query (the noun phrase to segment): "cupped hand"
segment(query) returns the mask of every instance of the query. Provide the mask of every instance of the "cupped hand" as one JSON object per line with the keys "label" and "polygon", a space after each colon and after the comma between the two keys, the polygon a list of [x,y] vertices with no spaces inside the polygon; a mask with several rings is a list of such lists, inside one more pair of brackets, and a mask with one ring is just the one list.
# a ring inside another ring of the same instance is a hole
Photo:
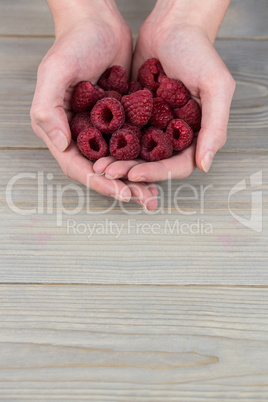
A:
{"label": "cupped hand", "polygon": [[165,12],[163,16],[155,16],[154,12],[144,24],[140,31],[135,51],[133,63],[133,79],[137,77],[138,68],[148,59],[154,57],[160,60],[167,76],[181,80],[189,90],[193,98],[198,102],[202,109],[202,118],[201,129],[197,138],[189,148],[168,159],[155,162],[147,162],[140,160],[125,162],[115,161],[111,158],[104,158],[94,165],[95,171],[104,172],[107,177],[126,177],[131,181],[160,181],[168,178],[181,179],[190,175],[196,166],[204,172],[208,172],[215,154],[225,144],[227,133],[227,127],[231,102],[235,88],[235,82],[222,60],[216,51],[208,34],[200,26],[182,23],[177,19]]}
{"label": "cupped hand", "polygon": [[96,175],[93,169],[93,163],[82,156],[76,145],[71,139],[71,134],[69,126],[69,122],[72,116],[71,105],[72,92],[78,82],[87,80],[96,83],[100,75],[109,67],[115,64],[123,66],[129,72],[131,63],[132,51],[132,40],[131,33],[128,27],[120,17],[99,12],[79,17],[77,23],[73,17],[70,27],[63,26],[56,34],[56,40],[40,64],[38,71],[36,88],[31,110],[31,117],[33,130],[46,144],[66,175],[70,178],[79,182],[104,195],[113,197],[120,200],[127,201],[133,199],[139,203],[147,205],[148,209],[154,209],[156,205],[155,196],[157,192],[156,186],[140,183],[135,186],[126,180],[109,180],[104,176]]}

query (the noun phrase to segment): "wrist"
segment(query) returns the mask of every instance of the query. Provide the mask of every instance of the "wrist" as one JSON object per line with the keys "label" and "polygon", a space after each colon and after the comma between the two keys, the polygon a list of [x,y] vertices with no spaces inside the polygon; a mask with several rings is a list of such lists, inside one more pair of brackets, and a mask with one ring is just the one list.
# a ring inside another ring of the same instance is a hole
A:
{"label": "wrist", "polygon": [[201,29],[205,32],[211,42],[214,43],[217,33],[231,0],[158,0],[154,9],[153,12],[156,15],[168,16],[169,18],[173,19],[174,23],[190,26],[195,26]]}
{"label": "wrist", "polygon": [[115,4],[114,0],[47,0],[50,9],[54,20],[56,38],[64,33],[77,24],[81,24],[83,21],[87,21],[94,18],[95,21],[101,20],[106,21],[109,25],[118,24],[118,22],[125,23]]}

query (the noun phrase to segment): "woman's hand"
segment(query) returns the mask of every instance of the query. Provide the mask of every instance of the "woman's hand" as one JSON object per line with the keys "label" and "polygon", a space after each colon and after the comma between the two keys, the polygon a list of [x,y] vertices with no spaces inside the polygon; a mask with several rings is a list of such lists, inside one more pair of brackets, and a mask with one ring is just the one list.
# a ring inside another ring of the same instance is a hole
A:
{"label": "woman's hand", "polygon": [[96,1],[72,0],[66,2],[62,0],[49,0],[50,6],[54,18],[56,35],[55,42],[44,58],[39,67],[38,72],[36,89],[31,110],[32,127],[35,132],[46,144],[66,175],[70,178],[86,185],[104,195],[113,197],[120,200],[129,201],[133,196],[138,203],[147,205],[149,209],[156,208],[155,196],[157,192],[156,186],[141,183],[136,186],[131,185],[127,180],[109,180],[103,176],[96,175],[93,169],[93,163],[82,156],[76,145],[71,139],[69,123],[72,116],[71,105],[71,98],[74,87],[78,82],[87,80],[96,83],[100,75],[109,67],[115,64],[123,66],[129,73],[131,64],[132,52],[132,39],[130,30],[119,13],[113,1],[101,0]]}
{"label": "woman's hand", "polygon": [[169,177],[175,179],[181,179],[190,175],[197,165],[201,170],[208,172],[216,152],[223,146],[226,140],[228,120],[231,102],[236,83],[213,46],[217,30],[230,1],[208,0],[201,2],[197,0],[161,0],[141,28],[135,51],[133,65],[133,78],[137,77],[138,68],[148,59],[154,57],[159,59],[167,75],[182,81],[202,108],[202,126],[197,140],[187,149],[169,159],[156,162],[145,162],[141,160],[125,162],[116,162],[110,158],[104,158],[94,165],[95,171],[104,172],[108,176],[114,177],[116,172],[120,173],[117,177],[126,177],[131,181],[156,181],[165,180]]}

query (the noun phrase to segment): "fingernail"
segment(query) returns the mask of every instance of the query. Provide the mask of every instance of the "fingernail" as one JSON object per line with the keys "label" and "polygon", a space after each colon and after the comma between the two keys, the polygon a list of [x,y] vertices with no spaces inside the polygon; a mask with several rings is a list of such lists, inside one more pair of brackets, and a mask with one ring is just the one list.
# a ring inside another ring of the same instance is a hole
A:
{"label": "fingernail", "polygon": [[140,197],[139,200],[142,206],[147,209],[146,205],[141,199]]}
{"label": "fingernail", "polygon": [[143,208],[144,212],[149,212],[149,211],[146,205],[144,204],[143,203]]}
{"label": "fingernail", "polygon": [[118,177],[118,173],[117,175],[113,177],[107,174],[105,174],[105,177],[110,180],[113,180],[117,178]]}
{"label": "fingernail", "polygon": [[59,151],[63,151],[67,148],[68,144],[67,139],[63,132],[57,129],[47,134],[49,138],[54,145]]}
{"label": "fingernail", "polygon": [[100,176],[104,175],[105,173],[106,172],[99,173],[95,172],[95,175]]}
{"label": "fingernail", "polygon": [[141,181],[145,181],[147,180],[143,177],[139,176],[133,179],[130,179],[130,181],[135,181],[136,182]]}
{"label": "fingernail", "polygon": [[125,198],[119,194],[115,194],[111,195],[112,197],[120,201],[129,202],[130,200],[130,196],[129,198]]}
{"label": "fingernail", "polygon": [[210,151],[208,151],[203,158],[201,162],[202,167],[205,173],[206,171],[206,174],[209,170],[212,164],[215,154]]}

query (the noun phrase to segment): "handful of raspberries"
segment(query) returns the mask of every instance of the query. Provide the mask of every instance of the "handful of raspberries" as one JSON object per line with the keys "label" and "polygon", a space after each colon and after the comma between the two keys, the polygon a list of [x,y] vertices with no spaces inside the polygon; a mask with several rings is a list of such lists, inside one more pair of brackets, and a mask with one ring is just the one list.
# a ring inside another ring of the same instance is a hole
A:
{"label": "handful of raspberries", "polygon": [[84,81],[77,84],[73,92],[72,107],[75,114],[70,125],[72,136],[84,156],[93,161],[111,154],[117,160],[132,160],[139,156],[146,161],[155,161],[171,157],[174,151],[180,151],[190,146],[194,137],[194,133],[200,130],[201,118],[201,112],[198,104],[190,97],[190,93],[181,81],[167,77],[158,59],[153,58],[146,61],[139,69],[137,81],[129,82],[126,71],[121,67],[116,65],[106,70],[100,78],[97,85]]}

